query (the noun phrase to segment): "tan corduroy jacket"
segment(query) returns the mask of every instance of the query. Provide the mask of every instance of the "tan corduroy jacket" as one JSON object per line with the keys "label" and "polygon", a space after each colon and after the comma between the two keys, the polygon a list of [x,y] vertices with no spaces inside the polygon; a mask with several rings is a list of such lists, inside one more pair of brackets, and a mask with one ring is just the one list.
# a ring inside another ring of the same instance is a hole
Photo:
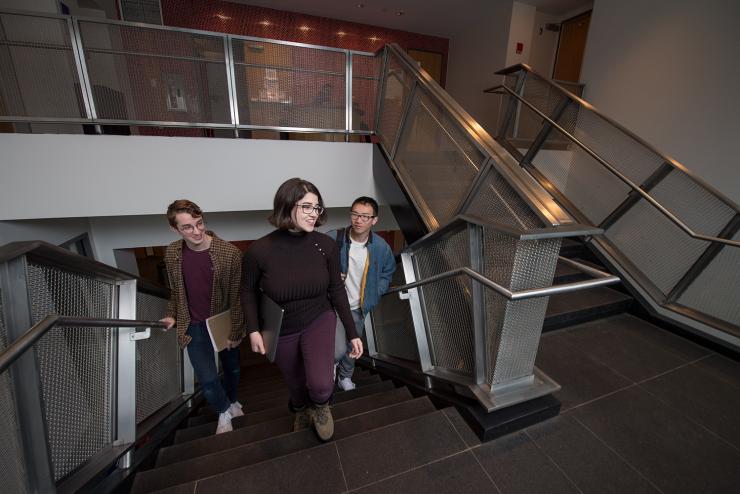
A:
{"label": "tan corduroy jacket", "polygon": [[[245,329],[244,318],[240,302],[239,292],[241,284],[241,266],[242,256],[240,251],[232,244],[213,235],[209,252],[213,267],[214,278],[211,299],[210,315],[215,315],[230,308],[232,317],[232,329],[230,338],[233,342],[245,337]],[[171,293],[166,312],[166,317],[173,317],[176,321],[176,327],[179,343],[183,348],[192,340],[186,333],[190,320],[187,297],[182,271],[182,250],[184,240],[177,240],[167,247],[164,258],[168,274]]]}

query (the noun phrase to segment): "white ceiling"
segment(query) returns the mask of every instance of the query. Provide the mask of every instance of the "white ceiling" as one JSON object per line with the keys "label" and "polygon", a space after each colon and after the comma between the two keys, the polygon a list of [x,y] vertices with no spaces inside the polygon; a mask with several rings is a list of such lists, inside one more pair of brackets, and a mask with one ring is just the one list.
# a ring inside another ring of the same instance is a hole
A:
{"label": "white ceiling", "polygon": [[[437,36],[449,37],[462,29],[475,20],[477,14],[484,5],[503,0],[308,0],[226,0],[233,2],[342,20]],[[564,14],[585,5],[591,4],[593,0],[518,0],[522,3],[534,6],[540,11],[552,14]]]}

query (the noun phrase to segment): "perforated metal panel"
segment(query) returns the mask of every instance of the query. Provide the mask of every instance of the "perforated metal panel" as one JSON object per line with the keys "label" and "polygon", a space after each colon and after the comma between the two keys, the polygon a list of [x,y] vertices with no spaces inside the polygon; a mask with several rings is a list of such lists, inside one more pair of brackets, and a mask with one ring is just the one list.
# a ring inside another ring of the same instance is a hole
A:
{"label": "perforated metal panel", "polygon": [[[23,451],[20,438],[20,431],[17,419],[17,415],[12,380],[8,369],[0,375],[0,483],[4,492],[21,493],[27,492],[27,475],[23,458]],[[0,296],[0,354],[8,348],[7,333],[2,302],[2,298]]]}
{"label": "perforated metal panel", "polygon": [[431,97],[420,89],[415,93],[401,137],[395,160],[399,173],[404,177],[412,195],[427,207],[438,225],[444,225],[455,215],[459,206],[485,159],[483,153],[477,149],[470,139]]}
{"label": "perforated metal panel", "polygon": [[488,167],[486,174],[474,194],[473,198],[464,213],[472,215],[495,222],[511,226],[517,229],[526,230],[537,228],[541,228],[545,226],[541,219],[537,216],[521,197],[493,167]]}
{"label": "perforated metal panel", "polygon": [[79,21],[80,29],[92,91],[98,118],[109,119],[173,122],[230,123],[231,117],[227,84],[227,73],[224,49],[224,37],[190,33],[137,26],[106,24],[89,21]]}
{"label": "perforated metal panel", "polygon": [[381,113],[379,119],[379,126],[377,130],[382,144],[389,153],[392,151],[403,114],[404,109],[410,96],[413,86],[413,77],[403,67],[394,54],[388,52],[384,78],[383,100],[381,106]]}
{"label": "perforated metal panel", "polygon": [[[376,348],[378,353],[419,363],[419,355],[412,317],[408,301],[399,299],[398,294],[390,294],[382,297],[379,303],[371,313],[372,317]],[[394,273],[391,286],[402,286],[406,281],[402,267],[399,265]]]}
{"label": "perforated metal panel", "polygon": [[[486,372],[487,379],[491,386],[532,375],[539,340],[549,297],[543,297],[518,301],[511,301],[487,288],[486,293],[486,344],[488,358]],[[484,275],[493,281],[513,291],[551,286],[560,248],[561,238],[523,241],[486,227],[484,231]]]}
{"label": "perforated metal panel", "polygon": [[[176,331],[163,331],[159,329],[152,329],[150,338],[138,341],[136,347],[136,423],[140,423],[152,414],[181,395],[182,370],[181,351],[178,344]],[[144,293],[137,292],[137,320],[158,320],[164,315],[167,304],[167,300]]]}
{"label": "perforated metal panel", "polygon": [[375,120],[377,109],[377,98],[378,86],[382,64],[382,56],[366,56],[353,54],[352,59],[352,130],[375,130]]}
{"label": "perforated metal panel", "polygon": [[78,75],[67,22],[61,19],[45,18],[28,15],[0,14],[0,115],[23,117],[45,117],[76,118],[85,117]]}
{"label": "perforated metal panel", "polygon": [[[679,299],[678,303],[687,307],[706,313],[736,326],[740,326],[740,304],[738,300],[740,292],[740,249],[727,246],[724,246],[721,251],[688,288]],[[733,240],[740,241],[740,232],[734,236]]]}
{"label": "perforated metal panel", "polygon": [[[432,364],[467,377],[473,377],[475,368],[474,345],[474,336],[472,320],[470,280],[464,275],[425,285],[421,288],[422,304],[427,324]],[[469,244],[469,233],[464,225],[462,229],[444,235],[431,245],[423,247],[413,253],[419,280],[453,269],[470,265]]]}
{"label": "perforated metal panel", "polygon": [[234,39],[232,43],[234,56],[236,85],[240,123],[246,125],[293,127],[323,129],[344,129],[346,124],[346,54],[342,52],[259,41]]}
{"label": "perforated metal panel", "polygon": [[[38,359],[54,478],[59,480],[85,462],[104,447],[113,443],[113,375],[114,361],[112,349],[115,332],[109,328],[53,328],[35,344]],[[35,324],[49,314],[103,318],[115,317],[114,298],[114,285],[87,276],[65,272],[50,267],[28,264],[28,281],[32,317]]]}

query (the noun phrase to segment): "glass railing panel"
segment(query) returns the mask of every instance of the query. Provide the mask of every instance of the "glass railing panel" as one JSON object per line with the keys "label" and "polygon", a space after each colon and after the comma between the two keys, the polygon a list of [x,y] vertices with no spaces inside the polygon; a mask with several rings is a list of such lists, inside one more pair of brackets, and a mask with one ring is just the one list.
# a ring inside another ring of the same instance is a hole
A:
{"label": "glass railing panel", "polygon": [[0,115],[24,117],[79,118],[85,117],[85,112],[70,34],[67,21],[63,19],[37,17],[30,15],[18,15],[2,13],[0,17],[0,97]]}
{"label": "glass railing panel", "polygon": [[484,154],[474,145],[468,134],[463,131],[436,101],[420,88],[415,93],[402,132],[394,161],[407,186],[414,189],[413,196],[418,200],[422,201],[431,216],[428,221],[441,225],[446,224],[455,214],[486,158]]}
{"label": "glass railing panel", "polygon": [[[724,246],[717,255],[678,299],[680,305],[711,315],[716,318],[740,327],[740,303],[738,303],[738,294],[740,286],[740,249],[727,246]],[[740,232],[734,235],[733,240],[740,241]]]}
{"label": "glass railing panel", "polygon": [[79,21],[80,31],[95,108],[99,119],[228,124],[231,122],[223,37],[137,26]]}
{"label": "glass railing panel", "polygon": [[[81,465],[111,443],[114,435],[113,418],[114,375],[112,371],[115,367],[114,348],[115,330],[107,328],[53,328],[41,338],[35,346],[37,354],[54,479],[58,481]],[[32,320],[37,323],[49,314],[103,318],[115,317],[114,302],[115,285],[101,281],[91,276],[66,272],[52,267],[28,264],[28,281]]]}
{"label": "glass railing panel", "polygon": [[[182,394],[182,353],[179,347],[176,330],[164,331],[157,329],[152,329],[149,338],[137,342],[136,349],[136,422],[138,424]],[[138,291],[137,296],[137,312],[136,319],[155,321],[163,317],[168,300]]]}
{"label": "glass railing panel", "polygon": [[346,57],[345,52],[273,42],[237,39],[232,40],[237,98],[240,124],[273,127],[292,127],[316,129],[345,129],[346,121]]}
{"label": "glass railing panel", "polygon": [[[5,371],[0,376],[0,427],[0,447],[2,451],[0,455],[0,484],[5,492],[10,492],[22,494],[27,492],[27,474],[24,461],[24,452],[21,444],[20,433],[16,409],[16,403],[13,390],[13,383],[10,371]],[[7,333],[2,302],[2,297],[0,297],[0,355],[8,348]]]}
{"label": "glass railing panel", "polygon": [[[471,280],[466,276],[459,276],[424,285],[420,288],[423,311],[426,323],[432,365],[439,367],[472,379],[475,375],[474,335],[472,313]],[[420,248],[413,252],[419,280],[457,268],[470,266],[470,247],[467,226],[462,224],[460,228],[446,233],[429,245]]]}
{"label": "glass railing panel", "polygon": [[[401,300],[396,292],[382,297],[379,303],[371,313],[373,332],[377,353],[414,362],[419,362],[419,354],[412,316],[408,300]],[[403,268],[399,263],[393,277],[390,286],[399,286],[406,283]]]}
{"label": "glass railing panel", "polygon": [[[485,289],[486,311],[486,353],[489,357],[486,370],[487,382],[492,386],[531,375],[533,368],[549,297],[543,297],[521,300],[509,300],[491,289]],[[483,227],[483,275],[512,291],[550,287],[552,283],[561,244],[561,238],[533,240],[521,240],[491,228]]]}
{"label": "glass railing panel", "polygon": [[377,108],[378,87],[382,65],[382,56],[371,56],[352,54],[352,130],[374,131]]}
{"label": "glass railing panel", "polygon": [[377,132],[383,145],[388,153],[392,152],[405,107],[414,85],[414,77],[403,66],[394,54],[387,50],[387,59],[383,81],[383,98],[381,104],[381,110]]}

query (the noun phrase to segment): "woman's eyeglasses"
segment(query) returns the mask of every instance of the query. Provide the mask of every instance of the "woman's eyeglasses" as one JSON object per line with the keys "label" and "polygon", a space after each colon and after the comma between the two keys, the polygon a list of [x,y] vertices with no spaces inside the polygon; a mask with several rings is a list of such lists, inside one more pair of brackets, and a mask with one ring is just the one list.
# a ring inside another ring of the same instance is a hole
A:
{"label": "woman's eyeglasses", "polygon": [[299,206],[304,214],[310,214],[314,211],[317,215],[321,215],[325,209],[321,206],[315,206],[309,203],[303,203],[301,204],[296,204],[296,206]]}

